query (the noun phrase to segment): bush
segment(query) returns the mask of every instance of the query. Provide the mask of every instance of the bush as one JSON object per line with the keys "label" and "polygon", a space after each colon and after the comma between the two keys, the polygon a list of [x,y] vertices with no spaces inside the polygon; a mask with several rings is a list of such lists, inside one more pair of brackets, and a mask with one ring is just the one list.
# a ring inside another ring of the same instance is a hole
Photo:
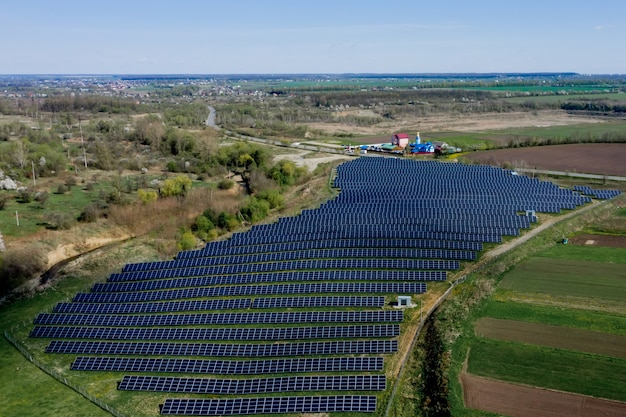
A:
{"label": "bush", "polygon": [[44,191],[43,191],[35,194],[34,200],[38,202],[40,208],[43,208],[49,197],[49,196],[48,192]]}
{"label": "bush", "polygon": [[18,195],[17,196],[18,202],[23,203],[30,203],[32,200],[32,193],[30,193],[27,189],[23,189],[18,191]]}
{"label": "bush", "polygon": [[188,250],[192,249],[196,246],[197,242],[196,238],[192,232],[190,231],[186,231],[184,232],[183,232],[180,239],[178,243],[178,249],[181,250]]}
{"label": "bush", "polygon": [[179,175],[172,179],[168,179],[164,182],[163,186],[160,191],[163,197],[174,196],[184,196],[188,193],[191,188],[192,182],[190,178],[185,175]]}
{"label": "bush", "polygon": [[6,206],[6,205],[10,198],[9,195],[5,194],[1,194],[0,197],[0,210],[3,210]]}
{"label": "bush", "polygon": [[147,204],[153,202],[157,200],[158,196],[157,192],[153,190],[145,190],[142,189],[138,190],[138,196],[141,202],[145,204]]}
{"label": "bush", "polygon": [[252,222],[257,222],[265,218],[269,214],[270,208],[270,204],[266,200],[258,199],[254,197],[251,197],[247,205],[241,208],[241,213],[245,220]]}
{"label": "bush", "polygon": [[69,214],[60,212],[51,212],[44,215],[44,220],[48,225],[49,228],[57,230],[66,230],[71,228],[74,223],[74,220]]}
{"label": "bush", "polygon": [[67,186],[63,184],[59,184],[56,191],[56,194],[60,194],[60,195],[64,194],[68,191],[68,187]]}
{"label": "bush", "polygon": [[228,179],[222,179],[217,185],[219,189],[226,190],[231,189],[233,188],[235,183],[232,180]]}
{"label": "bush", "polygon": [[89,204],[84,207],[81,213],[78,218],[79,221],[86,222],[94,222],[99,218],[106,214],[107,205],[103,202],[95,202]]}
{"label": "bush", "polygon": [[269,203],[270,209],[274,209],[283,207],[285,200],[283,195],[277,190],[267,190],[269,191],[259,192],[257,195],[258,198],[265,200]]}
{"label": "bush", "polygon": [[28,280],[44,272],[47,264],[47,259],[45,253],[40,247],[24,246],[20,246],[3,253],[2,264],[0,268],[0,293],[5,294],[21,285]]}

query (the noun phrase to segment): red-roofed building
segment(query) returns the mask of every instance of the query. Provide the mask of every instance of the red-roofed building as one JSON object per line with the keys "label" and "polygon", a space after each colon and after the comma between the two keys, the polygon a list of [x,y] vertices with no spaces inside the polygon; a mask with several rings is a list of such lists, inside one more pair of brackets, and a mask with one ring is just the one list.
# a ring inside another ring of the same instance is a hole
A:
{"label": "red-roofed building", "polygon": [[410,139],[407,133],[398,133],[398,134],[394,134],[391,139],[391,143],[394,145],[404,148],[408,145]]}

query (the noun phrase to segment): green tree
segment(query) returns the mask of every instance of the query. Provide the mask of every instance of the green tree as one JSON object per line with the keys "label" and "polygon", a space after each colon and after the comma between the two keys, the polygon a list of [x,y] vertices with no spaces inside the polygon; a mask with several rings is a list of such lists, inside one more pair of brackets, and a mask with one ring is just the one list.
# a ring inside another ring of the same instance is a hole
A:
{"label": "green tree", "polygon": [[192,182],[190,178],[184,175],[179,175],[174,178],[165,180],[165,181],[160,191],[162,197],[166,197],[173,196],[180,197],[184,197],[188,193],[191,188]]}
{"label": "green tree", "polygon": [[139,189],[137,193],[138,193],[138,197],[143,204],[146,204],[151,203],[157,200],[158,196],[157,192],[153,190],[149,190]]}

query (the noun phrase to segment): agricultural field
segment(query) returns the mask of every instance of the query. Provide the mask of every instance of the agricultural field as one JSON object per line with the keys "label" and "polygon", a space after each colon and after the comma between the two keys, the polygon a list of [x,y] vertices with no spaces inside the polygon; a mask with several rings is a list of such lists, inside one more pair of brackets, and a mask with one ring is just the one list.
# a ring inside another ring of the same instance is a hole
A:
{"label": "agricultural field", "polygon": [[584,173],[619,176],[626,176],[626,166],[623,162],[626,158],[626,144],[609,143],[605,144],[582,144],[560,145],[491,150],[466,154],[462,156],[476,163],[496,165],[510,165],[515,167],[578,173]]}
{"label": "agricultural field", "polygon": [[[605,220],[605,233],[601,235],[583,232],[580,239],[573,235],[568,245],[558,244],[535,254],[505,273],[496,291],[480,310],[473,329],[475,336],[469,346],[465,369],[459,377],[463,385],[466,406],[516,416],[537,416],[570,415],[565,411],[559,413],[556,404],[574,394],[585,396],[568,400],[581,415],[594,415],[593,411],[585,410],[586,399],[607,408],[607,415],[620,415],[626,411],[626,385],[616,376],[626,372],[626,358],[623,347],[626,342],[626,303],[623,296],[626,291],[626,277],[624,266],[626,262],[626,251],[621,244],[624,238],[619,230],[607,239],[606,225],[623,216],[622,209],[617,209],[611,217]],[[519,391],[520,398],[532,398],[532,404],[518,406],[516,411],[511,411],[506,399],[511,400],[510,393]],[[588,226],[587,230],[602,229],[602,221]],[[601,402],[600,397],[618,402]],[[602,246],[602,241],[617,244]],[[509,392],[496,398],[495,393]],[[489,385],[492,395],[486,389]]]}

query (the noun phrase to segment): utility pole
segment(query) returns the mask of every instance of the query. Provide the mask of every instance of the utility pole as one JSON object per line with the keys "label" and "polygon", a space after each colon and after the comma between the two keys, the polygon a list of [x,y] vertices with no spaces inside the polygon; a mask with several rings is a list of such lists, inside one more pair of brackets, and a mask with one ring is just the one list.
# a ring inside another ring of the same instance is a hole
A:
{"label": "utility pole", "polygon": [[33,189],[36,189],[36,181],[34,165],[34,161],[31,161],[32,169],[33,185]]}
{"label": "utility pole", "polygon": [[83,133],[82,130],[82,126],[80,117],[78,118],[79,122],[79,127],[81,138],[81,144],[83,148],[84,166],[86,170],[87,168],[87,164],[86,151],[84,143]]}

